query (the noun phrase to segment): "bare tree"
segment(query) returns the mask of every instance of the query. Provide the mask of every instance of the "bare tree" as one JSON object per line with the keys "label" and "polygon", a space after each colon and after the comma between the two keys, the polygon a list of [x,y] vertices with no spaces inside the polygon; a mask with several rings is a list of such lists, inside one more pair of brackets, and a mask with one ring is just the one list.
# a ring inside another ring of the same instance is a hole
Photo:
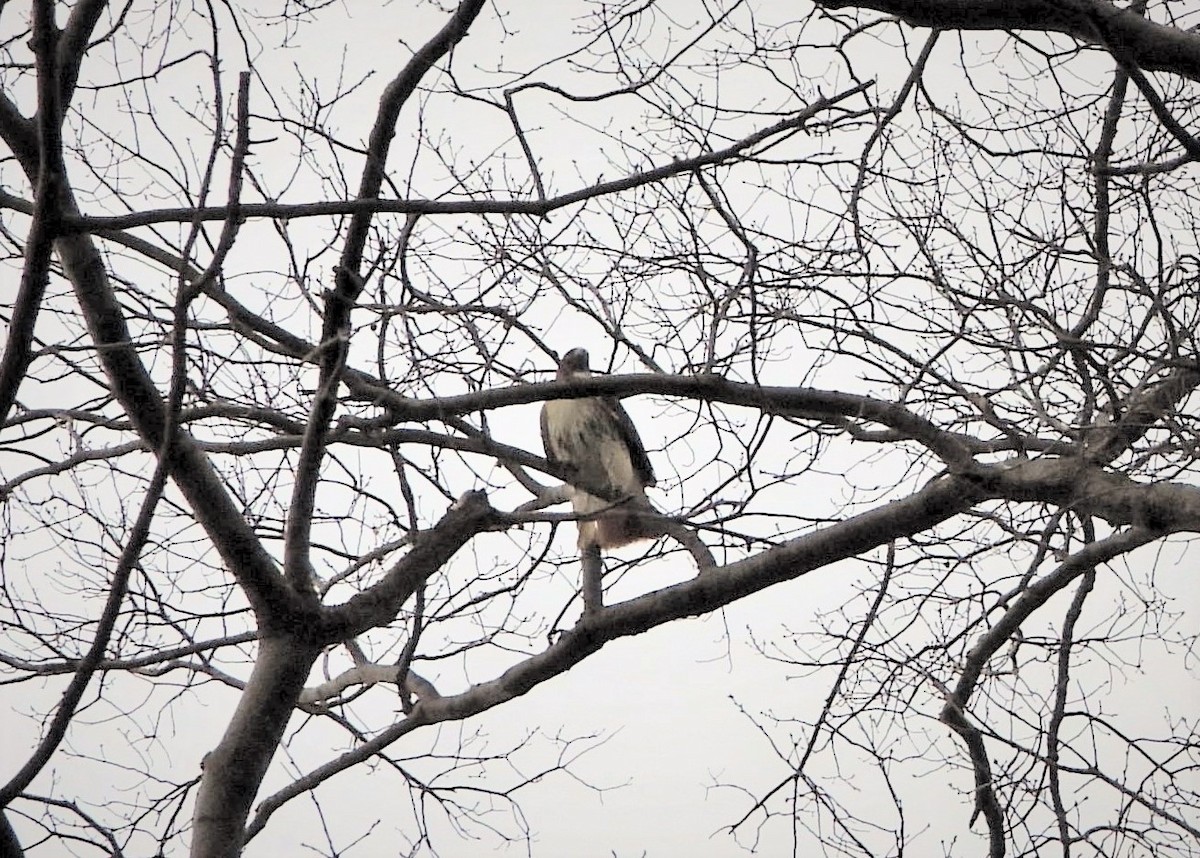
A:
{"label": "bare tree", "polygon": [[[432,818],[498,843],[528,836],[516,793],[565,768],[589,742],[578,737],[480,745],[461,725],[563,675],[615,640],[708,613],[837,563],[853,595],[840,604],[798,604],[796,628],[755,630],[762,653],[824,684],[822,699],[748,716],[778,750],[779,771],[746,785],[745,816],[725,821],[737,842],[854,854],[1192,855],[1200,851],[1198,722],[1171,697],[1128,699],[1121,686],[1147,665],[1182,686],[1195,668],[1196,624],[1170,596],[1200,514],[1195,403],[1200,266],[1196,223],[1200,14],[1188,0],[1115,6],[1105,0],[931,0],[494,4],[172,3],[2,3],[0,234],[13,284],[0,376],[1,675],[10,707],[41,724],[36,748],[13,755],[0,792],[0,854],[238,854],[257,837],[288,839],[275,814],[299,799],[310,801],[334,855],[348,848],[323,792],[380,770],[409,800],[407,850],[433,849]],[[666,536],[605,556],[577,556],[564,469],[546,460],[532,428],[544,400],[623,396],[651,450]],[[580,345],[606,373],[583,382],[549,382],[557,357]],[[956,840],[908,810],[932,789]],[[89,776],[65,781],[52,772],[66,762]]]}

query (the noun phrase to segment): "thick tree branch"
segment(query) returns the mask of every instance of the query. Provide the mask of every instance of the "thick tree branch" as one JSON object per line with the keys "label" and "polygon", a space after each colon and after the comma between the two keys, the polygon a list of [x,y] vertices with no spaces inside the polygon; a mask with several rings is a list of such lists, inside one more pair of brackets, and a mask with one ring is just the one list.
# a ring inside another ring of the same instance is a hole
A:
{"label": "thick tree branch", "polygon": [[431,574],[435,573],[474,535],[500,523],[501,519],[481,492],[468,492],[430,529],[414,535],[412,547],[383,577],[379,582],[340,605],[322,610],[318,628],[314,629],[315,638],[327,644],[346,640],[372,628],[386,625],[394,619],[403,605]]}
{"label": "thick tree branch", "polygon": [[1033,502],[1074,509],[1082,515],[1096,515],[1116,527],[1130,525],[1151,530],[1161,534],[1168,532],[1200,532],[1200,488],[1186,484],[1166,482],[1142,483],[1076,457],[1066,458],[1046,457],[1034,460],[1016,459],[999,465],[977,466],[970,475],[987,496],[1021,502]]}
{"label": "thick tree branch", "polygon": [[892,15],[914,26],[966,30],[1028,30],[1065,33],[1085,43],[1098,45],[1119,44],[1125,48],[1128,57],[1141,68],[1177,74],[1200,81],[1200,33],[1191,32],[1150,21],[1131,9],[1121,8],[1103,0],[818,0],[818,5],[828,9],[863,8]]}
{"label": "thick tree branch", "polygon": [[[240,853],[243,828],[253,800],[293,710],[301,700],[311,666],[325,645],[354,637],[359,632],[388,623],[403,603],[426,578],[444,565],[459,547],[494,520],[494,512],[481,492],[465,495],[432,530],[417,537],[411,549],[379,583],[340,606],[323,610],[320,622],[312,617],[306,626],[266,633],[259,640],[259,651],[252,673],[221,743],[206,759],[195,815],[194,858],[232,858]],[[426,699],[435,699],[417,679],[413,681],[426,691]]]}
{"label": "thick tree branch", "polygon": [[931,483],[913,495],[789,541],[754,556],[641,597],[586,613],[576,626],[566,632],[548,649],[510,668],[496,679],[476,685],[461,694],[420,701],[407,718],[341,757],[317,769],[262,802],[247,831],[247,839],[258,833],[278,807],[323,781],[367,759],[419,727],[440,722],[464,719],[500,705],[567,671],[614,639],[636,635],[673,620],[708,613],[775,584],[793,579],[903,537],[923,531],[970,508],[981,496],[970,480],[946,476]]}
{"label": "thick tree branch", "polygon": [[[72,284],[113,392],[141,437],[151,449],[163,449],[166,410],[158,390],[134,348],[122,308],[112,288],[103,258],[90,237],[83,235],[59,236],[54,245],[64,270]],[[231,573],[238,578],[257,613],[287,625],[293,623],[296,612],[305,609],[286,588],[271,556],[267,553],[207,459],[188,434],[180,430],[169,450],[171,476],[184,494]],[[35,182],[39,168],[37,146],[31,150],[27,144],[37,136],[29,119],[24,119],[8,100],[0,97],[0,134],[13,149],[29,179]],[[57,204],[64,217],[79,211],[64,175]]]}
{"label": "thick tree branch", "polygon": [[[613,639],[635,635],[672,620],[710,612],[782,581],[790,580],[900,538],[923,532],[990,497],[1053,503],[1067,501],[1092,509],[1116,522],[1129,523],[1164,504],[1170,509],[1168,527],[1184,525],[1200,531],[1200,488],[1167,484],[1139,484],[1076,459],[1049,459],[1034,461],[1023,460],[1003,466],[978,466],[970,476],[944,476],[912,495],[676,585],[588,613],[546,651],[465,692],[421,703],[408,718],[346,755],[322,767],[263,802],[247,833],[252,837],[280,805],[327,778],[366,759],[418,727],[447,720],[460,720],[494,707],[573,667]],[[1028,592],[976,646],[972,663],[980,666],[1009,636],[1021,619],[1084,570],[1079,564],[1097,564],[1161,536],[1163,530],[1135,527],[1086,548]],[[965,671],[954,697],[966,703],[982,668]]]}
{"label": "thick tree branch", "polygon": [[1098,425],[1087,432],[1084,450],[1088,460],[1105,463],[1111,462],[1144,436],[1150,429],[1161,425],[1165,416],[1174,413],[1176,409],[1200,384],[1200,369],[1193,367],[1183,367],[1174,370],[1164,378],[1134,390],[1122,402],[1109,404],[1115,414],[1109,422]]}
{"label": "thick tree branch", "polygon": [[0,425],[6,419],[29,364],[38,314],[49,279],[53,240],[57,234],[60,215],[59,191],[65,172],[62,155],[61,124],[56,46],[57,32],[54,22],[54,3],[49,0],[39,0],[33,4],[33,34],[31,45],[36,59],[38,104],[37,121],[38,157],[32,220],[25,243],[25,260],[20,282],[10,318],[3,357],[0,361]]}
{"label": "thick tree branch", "polygon": [[192,858],[236,858],[241,852],[243,827],[256,794],[321,648],[284,634],[261,637],[253,670],[222,740],[202,763],[205,772],[195,801]]}
{"label": "thick tree branch", "polygon": [[57,41],[57,62],[59,70],[58,85],[60,105],[65,108],[73,96],[79,75],[79,71],[86,53],[89,41],[104,11],[109,5],[108,0],[81,0],[73,5],[69,18]]}
{"label": "thick tree branch", "polygon": [[0,858],[24,858],[25,853],[8,819],[8,811],[0,808]]}
{"label": "thick tree branch", "polygon": [[595,376],[584,381],[550,382],[494,389],[432,400],[413,400],[383,389],[375,391],[381,403],[392,411],[391,419],[407,421],[440,420],[480,410],[543,401],[550,399],[605,395],[625,396],[639,394],[678,396],[753,408],[769,413],[814,420],[849,417],[879,423],[923,444],[952,466],[966,466],[972,459],[971,439],[945,431],[899,404],[852,394],[799,387],[772,387],[729,381],[715,375],[693,376],[650,374],[625,374],[616,376]]}
{"label": "thick tree branch", "polygon": [[[373,213],[368,209],[356,211],[350,220],[333,290],[326,292],[322,333],[319,345],[319,378],[302,445],[285,531],[284,570],[286,578],[297,592],[312,592],[313,576],[308,552],[317,486],[325,450],[326,431],[337,406],[337,391],[349,350],[351,311],[364,285],[359,273]],[[400,112],[429,70],[465,36],[484,5],[484,0],[463,0],[450,20],[416,54],[384,90],[371,134],[357,200],[372,201],[378,199],[385,173],[388,154]]]}

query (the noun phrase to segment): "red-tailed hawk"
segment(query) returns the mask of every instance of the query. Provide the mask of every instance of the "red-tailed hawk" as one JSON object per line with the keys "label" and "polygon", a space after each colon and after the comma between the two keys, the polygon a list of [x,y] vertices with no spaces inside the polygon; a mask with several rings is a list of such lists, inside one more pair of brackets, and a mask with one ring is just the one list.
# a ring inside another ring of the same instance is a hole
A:
{"label": "red-tailed hawk", "polygon": [[[579,522],[579,545],[581,549],[594,545],[600,548],[618,547],[641,539],[658,537],[663,531],[643,490],[656,482],[650,461],[630,417],[617,400],[605,396],[546,401],[541,412],[541,432],[547,460],[567,468],[572,486],[572,506],[577,515],[596,515],[592,520]],[[559,365],[557,380],[567,380],[590,377],[588,351],[576,347],[564,355]],[[611,500],[591,494],[578,486],[609,491]]]}

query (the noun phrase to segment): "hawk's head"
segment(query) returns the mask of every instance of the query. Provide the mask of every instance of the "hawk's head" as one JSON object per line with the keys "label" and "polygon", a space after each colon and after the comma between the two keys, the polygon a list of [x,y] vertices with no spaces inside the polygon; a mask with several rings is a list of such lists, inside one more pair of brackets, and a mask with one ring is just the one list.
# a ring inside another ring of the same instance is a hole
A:
{"label": "hawk's head", "polygon": [[566,380],[576,377],[587,377],[591,375],[589,368],[589,355],[586,349],[580,348],[574,348],[567,352],[560,361],[557,376],[557,380]]}

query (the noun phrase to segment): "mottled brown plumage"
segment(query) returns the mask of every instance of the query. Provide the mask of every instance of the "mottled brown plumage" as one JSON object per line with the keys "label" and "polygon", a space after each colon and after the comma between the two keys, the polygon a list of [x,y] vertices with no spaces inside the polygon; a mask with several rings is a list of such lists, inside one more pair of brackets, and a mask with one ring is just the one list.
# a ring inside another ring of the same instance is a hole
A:
{"label": "mottled brown plumage", "polygon": [[[628,414],[617,400],[609,397],[585,397],[546,401],[541,414],[542,439],[548,460],[564,467],[570,472],[573,510],[580,516],[595,516],[589,520],[579,522],[579,547],[611,548],[660,535],[661,527],[643,490],[655,484],[653,469],[640,438]],[[578,347],[565,354],[559,365],[557,379],[564,380],[591,377],[587,351]],[[606,492],[608,498],[589,493],[586,488]]]}

